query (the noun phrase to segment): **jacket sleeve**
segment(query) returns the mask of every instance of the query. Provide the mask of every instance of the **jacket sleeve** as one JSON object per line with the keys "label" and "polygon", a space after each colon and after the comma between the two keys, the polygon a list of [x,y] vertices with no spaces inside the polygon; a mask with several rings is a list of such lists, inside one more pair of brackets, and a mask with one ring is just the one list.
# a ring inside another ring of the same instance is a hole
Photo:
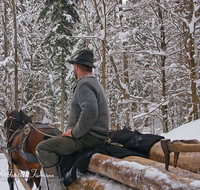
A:
{"label": "jacket sleeve", "polygon": [[98,89],[89,82],[84,82],[79,86],[77,90],[78,94],[78,103],[80,107],[81,110],[80,115],[78,121],[72,131],[72,136],[76,138],[79,138],[86,134],[92,126],[96,119],[98,115]]}

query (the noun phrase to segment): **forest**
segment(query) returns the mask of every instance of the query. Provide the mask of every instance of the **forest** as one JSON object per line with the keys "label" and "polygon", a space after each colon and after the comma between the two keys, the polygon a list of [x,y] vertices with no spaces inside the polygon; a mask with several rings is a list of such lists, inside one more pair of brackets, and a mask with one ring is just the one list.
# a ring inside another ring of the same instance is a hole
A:
{"label": "forest", "polygon": [[92,71],[99,80],[106,91],[110,117],[110,129],[119,129],[125,127],[142,132],[147,132],[155,134],[165,133],[185,123],[199,119],[200,115],[199,93],[200,89],[200,0],[194,0],[78,0],[1,0],[0,9],[1,19],[0,36],[0,120],[2,126],[6,116],[6,111],[21,110],[25,112],[34,114],[33,121],[52,123],[63,131],[67,125],[72,95],[72,90],[76,83],[73,71],[73,66],[69,64],[68,60],[76,57],[78,52],[83,49],[90,49],[94,54],[95,64],[97,68]]}

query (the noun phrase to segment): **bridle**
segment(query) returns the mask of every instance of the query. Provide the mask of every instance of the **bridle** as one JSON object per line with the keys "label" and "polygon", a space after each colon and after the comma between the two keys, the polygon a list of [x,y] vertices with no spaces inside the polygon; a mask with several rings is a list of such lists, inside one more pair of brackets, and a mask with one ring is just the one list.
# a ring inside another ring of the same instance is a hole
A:
{"label": "bridle", "polygon": [[[36,128],[32,123],[33,122],[26,122],[24,121],[28,118],[27,116],[24,120],[20,120],[16,118],[15,118],[12,116],[11,116],[8,118],[11,122],[8,129],[9,132],[13,132],[13,133],[8,140],[8,145],[11,141],[12,143],[12,141],[17,133],[22,129],[24,128],[26,124],[30,124],[28,125],[30,126],[37,131],[42,134],[49,137],[54,137],[54,135],[51,135],[44,133]],[[12,127],[15,120],[17,120],[21,122],[22,124],[17,130],[13,130]],[[52,127],[49,125],[50,128],[55,128],[53,125]],[[8,138],[8,134],[6,134],[7,136]]]}
{"label": "bridle", "polygon": [[[10,120],[10,124],[8,129],[6,133],[8,139],[8,133],[13,132],[13,134],[9,137],[8,142],[8,143],[12,141],[15,136],[25,125],[25,121],[23,120],[18,119],[13,117],[14,116],[10,116],[8,119]],[[12,128],[13,124],[16,120],[20,121],[22,124],[17,130],[13,130]]]}

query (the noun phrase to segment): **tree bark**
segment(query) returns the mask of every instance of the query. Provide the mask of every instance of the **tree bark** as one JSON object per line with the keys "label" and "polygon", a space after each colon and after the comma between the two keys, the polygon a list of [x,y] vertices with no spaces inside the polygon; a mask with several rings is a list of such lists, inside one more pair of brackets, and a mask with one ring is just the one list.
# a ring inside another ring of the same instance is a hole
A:
{"label": "tree bark", "polygon": [[8,55],[8,46],[7,31],[7,4],[5,0],[4,2],[4,15],[2,15],[3,27],[4,41],[4,58],[6,59]]}
{"label": "tree bark", "polygon": [[[64,72],[63,67],[61,67],[61,131],[64,132],[64,99],[65,91],[64,84],[65,80],[64,82],[65,70]],[[62,50],[62,56],[61,54],[62,59],[61,57],[62,63],[63,64],[64,64],[64,60],[63,55],[64,52]]]}
{"label": "tree bark", "polygon": [[199,119],[198,118],[198,100],[196,84],[196,64],[194,58],[195,49],[194,48],[194,37],[193,39],[192,34],[190,34],[189,45],[188,43],[189,48],[189,52],[190,56],[189,60],[190,74],[191,87],[192,101],[193,110],[192,113],[193,117],[192,115],[193,120]]}
{"label": "tree bark", "polygon": [[[158,6],[158,15],[160,22],[161,26],[160,29],[161,41],[160,46],[161,44],[161,51],[165,52],[167,47],[166,45],[165,38],[165,28],[163,22],[163,13],[159,5]],[[161,63],[161,72],[162,80],[161,78],[162,86],[162,97],[164,101],[166,98],[166,79],[165,64],[166,56],[161,55],[160,57]],[[163,122],[162,120],[163,126],[163,132],[166,133],[170,130],[168,130],[167,113],[167,106],[166,104],[161,106],[163,107],[161,108],[162,112]],[[158,4],[160,4],[160,0],[157,0]]]}
{"label": "tree bark", "polygon": [[14,100],[15,109],[18,110],[18,62],[17,47],[17,28],[16,13],[15,4],[15,0],[12,0],[13,15],[14,31],[14,58],[15,64],[14,71],[15,87],[15,102]]}
{"label": "tree bark", "polygon": [[[37,111],[36,110],[36,106],[34,106],[34,102],[36,99],[36,88],[34,75],[32,72],[31,77],[32,75],[32,93],[33,101],[32,99],[33,103],[33,116],[34,114],[33,119],[33,121],[36,122]],[[31,41],[30,48],[31,50],[30,55],[30,59],[31,71],[33,71],[33,41],[32,36],[33,30],[32,32],[32,27],[31,25],[31,29],[30,34],[31,32],[31,36],[30,43]]]}
{"label": "tree bark", "polygon": [[[195,54],[195,41],[194,37],[195,33],[195,28],[196,24],[194,21],[193,26],[192,25],[191,28],[189,28],[187,23],[184,22],[184,28],[188,29],[185,31],[184,36],[186,44],[185,48],[188,64],[190,71],[189,79],[190,81],[191,97],[192,111],[190,114],[188,119],[189,121],[198,119],[198,100],[196,82],[196,64],[194,56]],[[194,14],[195,16],[194,9],[194,1],[192,0],[186,0],[184,1],[183,10],[182,9],[184,17],[187,21],[187,22],[191,24],[193,22],[192,18]],[[191,31],[191,29],[192,28],[193,28],[193,31]],[[187,12],[186,16],[185,13],[185,12]]]}
{"label": "tree bark", "polygon": [[93,172],[98,173],[104,176],[106,176],[117,181],[135,189],[143,190],[146,189],[153,189],[157,190],[174,189],[180,190],[187,189],[192,189],[196,190],[200,188],[200,183],[195,185],[196,180],[200,181],[200,176],[184,170],[175,168],[171,169],[171,166],[169,170],[174,172],[166,171],[164,164],[147,159],[141,157],[133,156],[127,157],[123,159],[119,159],[108,156],[101,154],[96,154],[92,156],[89,164],[88,169]]}
{"label": "tree bark", "polygon": [[106,89],[106,42],[107,44],[106,39],[107,31],[106,27],[107,29],[106,24],[107,24],[106,19],[107,19],[106,16],[106,5],[104,1],[105,0],[103,0],[103,4],[104,20],[104,39],[102,41],[102,85],[105,91]]}
{"label": "tree bark", "polygon": [[[129,82],[129,78],[128,67],[129,69],[127,53],[125,52],[122,53],[123,67],[123,73],[124,83],[127,89],[128,90],[129,90],[129,86],[130,86]],[[130,123],[130,119],[131,113],[130,103],[125,103],[126,117],[126,122],[127,120],[126,127],[131,129]],[[130,96],[127,91],[125,94],[124,92],[124,100],[127,101],[129,100]],[[120,26],[123,26],[122,19],[123,19],[123,15],[121,13],[119,17],[120,19]],[[126,46],[126,42],[123,42],[123,50],[126,51],[127,51],[127,48],[124,46]],[[120,5],[119,12],[123,10]],[[121,6],[122,4],[122,0],[120,0],[119,3]]]}
{"label": "tree bark", "polygon": [[[8,46],[7,31],[7,3],[8,2],[4,1],[4,13],[2,15],[3,29],[4,45],[4,58],[5,60],[8,56]],[[9,88],[8,82],[9,78],[9,73],[7,67],[7,62],[5,68],[4,66],[5,72],[5,80],[7,84],[6,83],[5,89],[5,93],[7,98],[9,99],[9,95],[10,96],[8,92],[10,91],[8,90]],[[5,108],[8,110],[8,109],[6,101],[4,101],[3,106]]]}

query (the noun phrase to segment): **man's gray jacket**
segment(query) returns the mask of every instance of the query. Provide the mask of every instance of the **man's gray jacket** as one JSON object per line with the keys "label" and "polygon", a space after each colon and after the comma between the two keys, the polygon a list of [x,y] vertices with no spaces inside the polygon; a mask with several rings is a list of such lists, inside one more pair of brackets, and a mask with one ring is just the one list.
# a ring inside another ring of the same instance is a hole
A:
{"label": "man's gray jacket", "polygon": [[71,135],[75,138],[79,138],[86,134],[87,132],[92,135],[102,139],[104,139],[107,135],[109,128],[109,118],[108,109],[105,92],[102,86],[99,82],[94,76],[90,75],[85,75],[77,81],[77,84],[75,89],[74,92],[72,100],[70,113],[68,119],[68,129],[72,129]]}

